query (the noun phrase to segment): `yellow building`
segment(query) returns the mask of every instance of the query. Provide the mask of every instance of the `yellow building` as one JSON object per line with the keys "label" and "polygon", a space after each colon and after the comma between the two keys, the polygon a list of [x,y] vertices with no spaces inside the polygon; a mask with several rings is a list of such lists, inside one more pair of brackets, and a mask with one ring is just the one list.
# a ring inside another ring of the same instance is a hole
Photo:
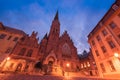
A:
{"label": "yellow building", "polygon": [[25,33],[23,31],[16,29],[5,26],[1,23],[0,24],[0,67],[3,66],[4,61],[3,61],[12,51],[16,44],[19,39],[25,35]]}
{"label": "yellow building", "polygon": [[107,13],[105,15],[99,22],[93,30],[89,33],[88,37],[88,41],[92,50],[93,56],[94,56],[100,77],[116,78],[120,78],[120,49],[120,0],[116,0],[116,1],[111,7]]}

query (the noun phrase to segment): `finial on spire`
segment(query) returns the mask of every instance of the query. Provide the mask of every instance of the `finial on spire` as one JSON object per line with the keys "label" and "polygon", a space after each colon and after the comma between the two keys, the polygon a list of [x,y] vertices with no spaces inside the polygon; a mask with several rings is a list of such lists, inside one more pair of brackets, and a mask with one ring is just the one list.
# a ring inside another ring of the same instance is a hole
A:
{"label": "finial on spire", "polygon": [[54,20],[58,20],[58,9],[54,18]]}

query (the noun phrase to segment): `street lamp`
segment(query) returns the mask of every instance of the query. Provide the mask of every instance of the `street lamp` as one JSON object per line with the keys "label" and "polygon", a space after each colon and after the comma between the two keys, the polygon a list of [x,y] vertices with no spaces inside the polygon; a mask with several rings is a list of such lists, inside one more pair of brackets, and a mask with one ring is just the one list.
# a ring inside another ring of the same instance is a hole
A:
{"label": "street lamp", "polygon": [[68,74],[67,74],[69,77],[69,68],[70,64],[68,63],[65,65],[67,66]]}
{"label": "street lamp", "polygon": [[114,53],[114,56],[117,58],[119,58],[119,54],[118,53]]}
{"label": "street lamp", "polygon": [[68,68],[70,66],[68,62],[66,65]]}
{"label": "street lamp", "polygon": [[10,57],[7,57],[6,59],[7,61],[10,60]]}

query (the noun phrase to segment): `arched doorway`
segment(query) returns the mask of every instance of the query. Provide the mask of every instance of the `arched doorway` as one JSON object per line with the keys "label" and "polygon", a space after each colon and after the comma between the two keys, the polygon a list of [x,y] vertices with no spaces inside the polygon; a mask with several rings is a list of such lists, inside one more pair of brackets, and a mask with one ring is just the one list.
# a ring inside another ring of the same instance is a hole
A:
{"label": "arched doorway", "polygon": [[14,71],[21,72],[22,66],[22,64],[20,62],[17,66],[16,70]]}
{"label": "arched doorway", "polygon": [[48,58],[48,64],[49,66],[53,66],[53,65],[55,62],[55,58],[51,56]]}

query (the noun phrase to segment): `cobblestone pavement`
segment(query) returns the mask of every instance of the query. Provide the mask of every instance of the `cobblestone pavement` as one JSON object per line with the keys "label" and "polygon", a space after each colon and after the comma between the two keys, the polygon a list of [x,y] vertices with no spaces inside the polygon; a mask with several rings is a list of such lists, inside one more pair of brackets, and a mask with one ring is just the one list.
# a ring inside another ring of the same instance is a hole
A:
{"label": "cobblestone pavement", "polygon": [[0,74],[0,80],[119,80],[117,79],[106,79],[94,78],[80,77],[66,77],[59,76],[45,75],[41,76],[43,75],[31,75],[17,74]]}

